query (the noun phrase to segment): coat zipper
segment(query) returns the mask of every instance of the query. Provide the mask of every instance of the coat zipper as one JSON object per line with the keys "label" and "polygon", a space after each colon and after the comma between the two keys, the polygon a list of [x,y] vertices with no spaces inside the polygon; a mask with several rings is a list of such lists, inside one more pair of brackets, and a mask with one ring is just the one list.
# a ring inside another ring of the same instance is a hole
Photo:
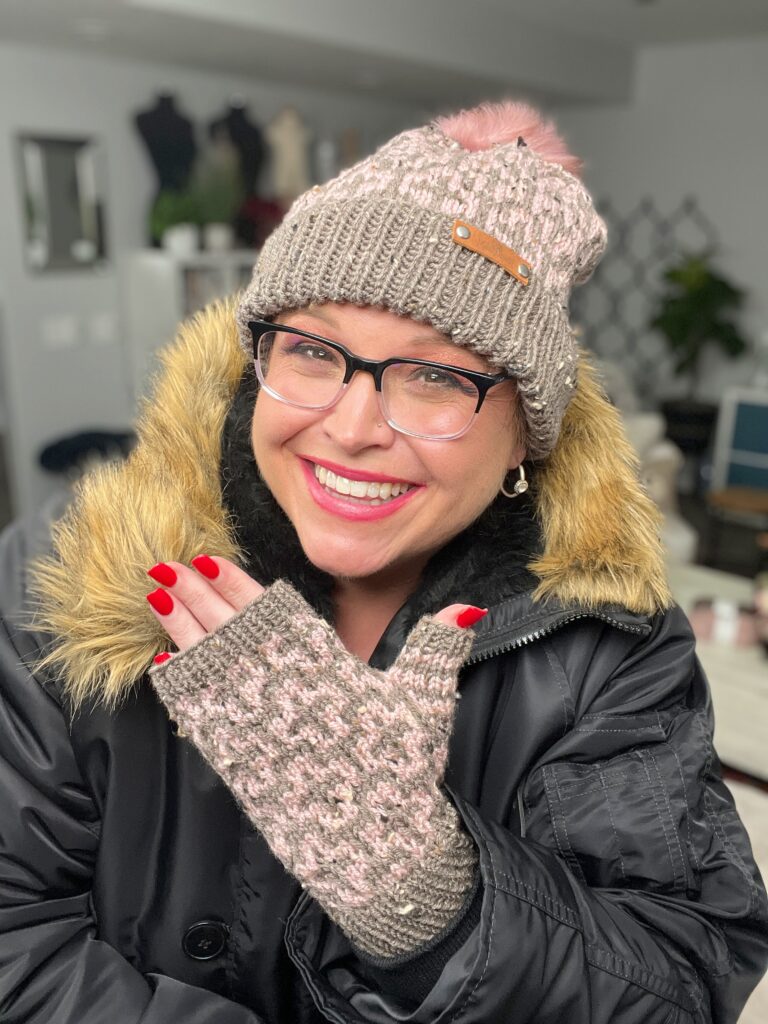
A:
{"label": "coat zipper", "polygon": [[646,627],[624,623],[604,613],[596,612],[581,612],[566,617],[505,644],[494,647],[478,655],[470,656],[465,665],[472,665],[526,645],[539,639],[574,621],[585,618],[592,618],[601,620],[623,631],[640,635],[646,631]]}

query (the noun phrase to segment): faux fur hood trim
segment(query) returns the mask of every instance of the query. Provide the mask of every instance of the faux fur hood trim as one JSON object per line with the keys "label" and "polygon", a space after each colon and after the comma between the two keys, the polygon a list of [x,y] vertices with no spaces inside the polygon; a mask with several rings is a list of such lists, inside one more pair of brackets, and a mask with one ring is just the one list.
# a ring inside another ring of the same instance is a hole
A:
{"label": "faux fur hood trim", "polygon": [[[34,668],[44,671],[54,665],[63,675],[65,689],[75,706],[92,699],[114,707],[144,673],[168,639],[147,606],[147,568],[161,560],[189,561],[203,551],[247,564],[231,515],[223,501],[219,474],[223,427],[248,361],[239,339],[233,302],[214,304],[181,327],[176,341],[160,353],[161,366],[138,410],[136,447],[124,462],[94,465],[76,485],[72,502],[52,530],[52,553],[32,563],[29,572],[36,611],[29,627],[52,637],[49,650]],[[536,470],[535,502],[543,538],[543,552],[529,567],[539,580],[533,596],[538,601],[554,598],[589,609],[613,603],[649,615],[671,604],[659,536],[660,514],[638,481],[637,458],[626,437],[617,411],[604,396],[585,357],[581,356],[575,397],[568,408],[557,447]]]}

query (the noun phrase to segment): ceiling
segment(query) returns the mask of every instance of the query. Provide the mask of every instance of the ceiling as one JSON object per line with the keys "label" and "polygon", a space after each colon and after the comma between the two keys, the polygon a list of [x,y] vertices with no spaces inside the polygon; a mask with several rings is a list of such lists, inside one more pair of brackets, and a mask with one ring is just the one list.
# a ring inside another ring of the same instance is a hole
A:
{"label": "ceiling", "polygon": [[768,0],[529,0],[484,0],[488,6],[502,12],[513,10],[528,19],[578,35],[626,43],[634,47],[661,44],[670,44],[743,37],[768,33]]}
{"label": "ceiling", "polygon": [[768,33],[768,0],[426,0],[0,0],[0,40],[66,48],[281,80],[295,84],[343,89],[434,105],[471,102],[523,88],[531,98],[559,103],[621,101],[631,94],[633,50],[642,45],[689,42]]}

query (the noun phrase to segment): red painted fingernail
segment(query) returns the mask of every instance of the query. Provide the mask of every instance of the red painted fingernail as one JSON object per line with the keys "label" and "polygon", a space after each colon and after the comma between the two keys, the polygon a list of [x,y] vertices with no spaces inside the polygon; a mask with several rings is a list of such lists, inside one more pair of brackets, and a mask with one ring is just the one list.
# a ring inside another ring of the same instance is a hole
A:
{"label": "red painted fingernail", "polygon": [[155,565],[147,571],[148,575],[158,582],[165,586],[173,586],[177,581],[177,574],[172,568],[165,563],[162,562]]}
{"label": "red painted fingernail", "polygon": [[161,615],[167,615],[174,609],[173,597],[164,590],[158,589],[146,595],[146,598],[153,608]]}
{"label": "red painted fingernail", "polygon": [[204,576],[209,579],[215,579],[220,574],[220,570],[216,563],[208,556],[203,554],[192,559],[191,564]]}
{"label": "red painted fingernail", "polygon": [[171,658],[171,654],[168,652],[162,652],[153,658],[155,664],[161,664]]}
{"label": "red painted fingernail", "polygon": [[470,606],[458,614],[456,621],[457,626],[464,628],[470,627],[484,617],[487,613],[488,609],[483,609],[478,607]]}

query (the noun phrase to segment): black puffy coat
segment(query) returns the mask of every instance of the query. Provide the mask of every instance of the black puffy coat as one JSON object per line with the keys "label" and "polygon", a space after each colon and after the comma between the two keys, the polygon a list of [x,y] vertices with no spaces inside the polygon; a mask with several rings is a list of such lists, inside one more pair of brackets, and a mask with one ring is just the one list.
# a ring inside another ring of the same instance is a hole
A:
{"label": "black puffy coat", "polygon": [[[455,544],[436,558],[421,589],[393,620],[370,661],[388,666],[423,608],[483,596],[490,606],[461,679],[446,785],[480,851],[482,889],[478,920],[457,939],[386,970],[373,970],[276,860],[240,812],[228,790],[168,718],[143,673],[159,640],[145,611],[139,573],[159,558],[180,558],[178,550],[158,549],[157,523],[141,520],[130,474],[147,486],[146,437],[135,462],[94,472],[54,532],[55,554],[30,576],[30,561],[50,548],[46,516],[10,527],[0,542],[0,1016],[5,1024],[259,1024],[319,1024],[320,1020],[612,1024],[733,1023],[764,966],[768,950],[766,896],[711,745],[711,706],[687,621],[679,609],[630,611],[615,602],[535,598],[522,558],[534,527],[524,511],[473,531],[474,548]],[[185,479],[182,515],[192,552],[230,553],[211,523],[210,509]],[[221,466],[231,471],[229,511],[243,515],[243,469],[225,431]],[[299,560],[285,571],[322,607],[322,588]],[[215,452],[241,369],[236,366],[219,407]],[[58,671],[38,663],[50,632],[57,642]],[[26,620],[41,602],[47,614],[30,630]],[[240,527],[241,549],[262,527]],[[199,324],[197,341],[216,334],[210,321]],[[516,543],[501,542],[514,523]],[[549,534],[537,565],[552,547]],[[201,493],[215,490],[209,475]]]}

